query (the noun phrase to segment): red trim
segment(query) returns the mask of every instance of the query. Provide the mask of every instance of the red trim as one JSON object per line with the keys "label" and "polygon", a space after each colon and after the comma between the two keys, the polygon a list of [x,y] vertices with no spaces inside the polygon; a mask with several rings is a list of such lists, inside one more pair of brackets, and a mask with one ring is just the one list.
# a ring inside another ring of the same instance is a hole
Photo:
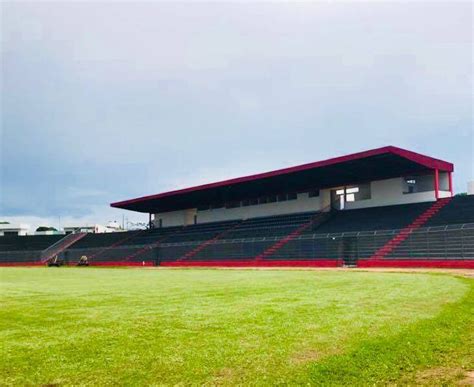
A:
{"label": "red trim", "polygon": [[434,177],[434,181],[435,197],[437,201],[439,198],[439,170],[437,169],[435,169]]}
{"label": "red trim", "polygon": [[[160,266],[169,267],[336,267],[340,266],[341,260],[335,259],[313,259],[311,260],[281,260],[275,261],[235,260],[209,261],[200,261],[162,262]],[[474,269],[474,259],[469,260],[455,259],[450,260],[446,259],[432,259],[428,258],[416,259],[408,259],[403,259],[359,260],[357,267],[362,268],[390,267],[397,268],[459,268]],[[125,267],[129,266],[138,267],[144,266],[149,267],[154,265],[152,261],[139,262],[133,262],[114,261],[110,262],[98,262],[89,264],[92,266],[118,266]],[[0,267],[10,267],[45,266],[40,262],[20,262],[16,263],[0,263]]]}
{"label": "red trim", "polygon": [[382,154],[394,154],[405,158],[431,169],[437,169],[449,172],[453,171],[453,164],[442,160],[437,159],[407,150],[392,146],[387,146],[366,151],[320,161],[282,169],[221,181],[162,193],[111,203],[111,207],[122,208],[133,203],[141,202],[154,199],[158,199],[208,189],[231,185],[261,179],[327,166],[361,159]]}
{"label": "red trim", "polygon": [[202,261],[183,261],[161,262],[160,266],[171,267],[336,267],[340,266],[340,260],[336,259],[288,260],[261,260],[257,261],[253,259],[251,260],[224,260]]}
{"label": "red trim", "polygon": [[449,189],[451,197],[455,196],[454,195],[453,184],[452,176],[452,172],[448,172]]}
{"label": "red trim", "polygon": [[421,258],[423,259],[381,259],[359,260],[357,266],[358,268],[381,267],[396,267],[403,268],[407,267],[414,268],[418,267],[423,268],[465,268],[474,269],[474,259],[468,260],[458,260]]}
{"label": "red trim", "polygon": [[[124,261],[111,261],[109,262],[95,262],[89,263],[89,266],[145,266],[149,267],[150,266],[155,266],[153,261],[130,262]],[[17,262],[15,263],[0,263],[0,267],[23,266],[46,266],[46,264],[41,262]],[[75,263],[69,263],[68,266],[75,266]]]}
{"label": "red trim", "polygon": [[107,262],[93,262],[88,264],[91,266],[134,266],[132,267],[139,266],[143,266],[147,267],[154,266],[154,262],[152,261],[131,262],[127,261],[113,261]]}
{"label": "red trim", "polygon": [[371,259],[381,259],[389,254],[408,238],[411,233],[415,230],[421,227],[438,212],[451,201],[451,198],[445,198],[440,200],[435,201],[430,207],[421,214],[416,217],[413,222],[404,228],[397,234],[385,244],[376,251],[371,257]]}

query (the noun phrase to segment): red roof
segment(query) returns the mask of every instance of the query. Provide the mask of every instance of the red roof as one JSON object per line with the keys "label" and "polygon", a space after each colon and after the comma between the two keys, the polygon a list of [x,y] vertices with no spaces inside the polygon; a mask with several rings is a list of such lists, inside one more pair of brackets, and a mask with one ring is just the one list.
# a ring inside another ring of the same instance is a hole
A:
{"label": "red roof", "polygon": [[[205,191],[215,189],[221,187],[230,187],[235,185],[279,176],[290,175],[299,172],[337,165],[342,166],[353,161],[368,159],[381,155],[392,155],[408,161],[422,169],[431,170],[437,169],[441,171],[452,172],[454,168],[452,163],[393,146],[387,146],[370,150],[324,160],[257,174],[211,183],[166,192],[117,202],[111,204],[112,207],[136,210],[134,204],[144,203],[151,201],[155,201],[166,198],[176,197],[199,191]],[[349,184],[352,182],[345,182]]]}

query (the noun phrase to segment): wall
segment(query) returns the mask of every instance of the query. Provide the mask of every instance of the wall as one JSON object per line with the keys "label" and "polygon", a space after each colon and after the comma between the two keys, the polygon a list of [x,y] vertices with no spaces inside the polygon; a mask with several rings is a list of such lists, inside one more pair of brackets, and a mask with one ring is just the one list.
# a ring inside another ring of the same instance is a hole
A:
{"label": "wall", "polygon": [[[396,178],[371,182],[371,199],[354,202],[350,202],[346,203],[346,209],[356,209],[370,207],[404,204],[416,203],[420,202],[435,201],[435,190],[408,194],[404,194],[404,180],[401,176],[400,178]],[[441,198],[450,196],[450,191],[440,191],[439,193]]]}
{"label": "wall", "polygon": [[248,218],[265,216],[280,215],[301,212],[316,211],[320,210],[320,202],[319,197],[308,198],[308,193],[302,193],[297,195],[297,199],[288,201],[264,204],[228,209],[223,208],[201,211],[197,211],[196,209],[167,212],[168,213],[155,214],[154,219],[155,225],[158,226],[160,217],[163,221],[163,227],[167,227],[183,225],[187,219],[193,221],[195,213],[197,216],[197,224],[204,223]]}
{"label": "wall", "polygon": [[155,227],[159,227],[159,219],[162,218],[162,226],[165,227],[181,226],[186,224],[186,216],[189,210],[181,210],[179,211],[174,211],[163,213],[155,214],[153,220]]}
{"label": "wall", "polygon": [[219,209],[202,211],[198,211],[198,223],[203,223],[215,221],[219,221],[257,217],[288,214],[299,212],[318,211],[320,208],[320,202],[319,197],[308,198],[308,193],[302,193],[297,195],[297,199],[283,202],[269,203],[251,206],[228,209],[223,208]]}
{"label": "wall", "polygon": [[9,232],[17,233],[16,235],[20,236],[24,236],[28,235],[29,228],[17,228],[11,227],[13,228],[0,228],[0,236],[4,236],[6,232],[6,235],[14,235]]}
{"label": "wall", "polygon": [[[302,193],[297,195],[297,200],[292,200],[288,201],[227,209],[223,208],[210,210],[200,211],[193,209],[156,214],[154,218],[155,225],[158,226],[160,217],[163,221],[163,227],[179,226],[186,224],[192,224],[194,220],[194,215],[197,215],[197,223],[204,223],[267,216],[288,214],[300,212],[317,211],[326,208],[330,205],[331,189],[320,189],[320,197],[309,198],[308,193]],[[371,182],[371,199],[354,202],[347,202],[345,209],[357,209],[361,208],[423,202],[435,201],[435,194],[434,189],[429,191],[409,194],[404,194],[405,184],[404,177],[395,178]],[[440,184],[443,188],[447,187],[447,174],[440,176]],[[450,191],[439,191],[440,198],[446,197],[450,197]],[[424,184],[429,186],[430,182],[425,181]]]}

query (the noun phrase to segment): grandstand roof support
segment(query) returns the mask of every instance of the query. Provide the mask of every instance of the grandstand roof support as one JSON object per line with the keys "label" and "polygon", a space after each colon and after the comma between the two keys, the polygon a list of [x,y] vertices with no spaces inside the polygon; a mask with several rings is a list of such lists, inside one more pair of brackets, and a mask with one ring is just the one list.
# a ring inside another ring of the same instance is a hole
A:
{"label": "grandstand roof support", "polygon": [[437,201],[439,198],[439,170],[435,168],[434,183],[435,197]]}
{"label": "grandstand roof support", "polygon": [[148,220],[149,229],[152,229],[153,228],[152,217],[150,212],[149,214],[149,222]]}
{"label": "grandstand roof support", "polygon": [[388,146],[370,150],[282,169],[185,188],[111,203],[112,207],[147,213],[156,213],[180,210],[218,203],[235,201],[257,197],[289,192],[304,192],[315,189],[322,189],[398,177],[425,174],[432,174],[434,170],[445,172],[453,172],[453,164],[448,162],[403,149],[392,146]]}
{"label": "grandstand roof support", "polygon": [[454,195],[453,187],[452,172],[448,172],[449,189],[451,197],[455,196]]}

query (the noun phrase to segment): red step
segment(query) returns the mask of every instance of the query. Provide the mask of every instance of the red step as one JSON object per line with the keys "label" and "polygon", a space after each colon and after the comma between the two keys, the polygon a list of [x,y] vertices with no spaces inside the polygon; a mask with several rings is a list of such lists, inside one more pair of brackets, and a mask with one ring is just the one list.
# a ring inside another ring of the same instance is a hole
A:
{"label": "red step", "polygon": [[418,216],[413,222],[403,229],[394,237],[383,246],[376,251],[369,259],[381,259],[387,256],[391,252],[406,239],[415,230],[421,227],[452,199],[450,198],[445,198],[437,201],[428,209]]}
{"label": "red step", "polygon": [[213,243],[217,240],[222,238],[222,237],[242,224],[245,221],[242,221],[225,230],[214,237],[206,241],[205,241],[192,250],[188,252],[179,258],[178,259],[177,261],[187,260],[195,255],[209,245]]}
{"label": "red step", "polygon": [[323,217],[328,215],[327,208],[326,208],[314,216],[308,223],[304,224],[292,232],[282,239],[277,242],[262,253],[254,258],[258,261],[271,255],[289,242],[294,239],[298,236],[304,231],[310,227],[319,220],[323,219]]}

